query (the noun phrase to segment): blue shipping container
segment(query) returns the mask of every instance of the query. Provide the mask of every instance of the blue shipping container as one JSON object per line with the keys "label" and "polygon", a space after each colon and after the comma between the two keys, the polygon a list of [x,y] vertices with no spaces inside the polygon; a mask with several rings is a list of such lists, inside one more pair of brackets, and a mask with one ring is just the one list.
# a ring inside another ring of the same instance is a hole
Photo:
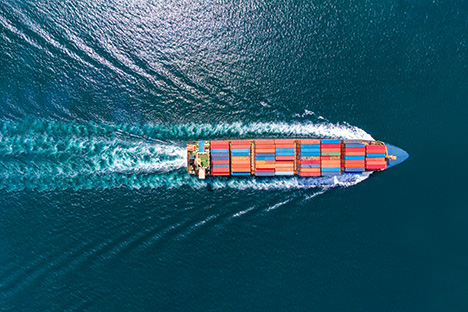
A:
{"label": "blue shipping container", "polygon": [[339,140],[321,140],[321,143],[324,144],[339,144],[342,142]]}
{"label": "blue shipping container", "polygon": [[229,153],[229,149],[211,149],[211,153]]}
{"label": "blue shipping container", "polygon": [[275,171],[275,175],[277,176],[281,175],[285,176],[285,175],[289,176],[294,175],[294,172],[292,171]]}
{"label": "blue shipping container", "polygon": [[364,148],[365,146],[364,144],[358,143],[353,143],[349,144],[345,144],[345,147],[348,148]]}
{"label": "blue shipping container", "polygon": [[211,160],[225,160],[223,161],[229,160],[229,156],[219,156],[217,153],[215,157],[214,154],[211,158]]}
{"label": "blue shipping container", "polygon": [[366,157],[384,157],[387,155],[384,153],[368,153],[367,152]]}
{"label": "blue shipping container", "polygon": [[320,164],[303,164],[299,166],[302,168],[320,168]]}
{"label": "blue shipping container", "polygon": [[258,176],[273,176],[276,174],[273,172],[256,172],[255,175]]}
{"label": "blue shipping container", "polygon": [[362,172],[366,169],[362,168],[345,168],[344,171],[347,172]]}
{"label": "blue shipping container", "polygon": [[322,171],[321,174],[323,176],[331,176],[340,175],[340,172],[326,172]]}
{"label": "blue shipping container", "polygon": [[232,172],[231,175],[239,176],[243,176],[250,175],[250,172]]}
{"label": "blue shipping container", "polygon": [[261,160],[275,160],[275,157],[256,157],[255,159],[260,161]]}
{"label": "blue shipping container", "polygon": [[229,165],[227,164],[212,164],[211,167],[214,168],[229,168]]}
{"label": "blue shipping container", "polygon": [[232,150],[231,148],[232,152],[246,152],[250,153],[250,149],[240,149],[232,148]]}
{"label": "blue shipping container", "polygon": [[339,172],[342,170],[339,168],[321,168],[321,171],[324,172]]}
{"label": "blue shipping container", "polygon": [[344,159],[347,160],[364,160],[364,156],[344,156]]}

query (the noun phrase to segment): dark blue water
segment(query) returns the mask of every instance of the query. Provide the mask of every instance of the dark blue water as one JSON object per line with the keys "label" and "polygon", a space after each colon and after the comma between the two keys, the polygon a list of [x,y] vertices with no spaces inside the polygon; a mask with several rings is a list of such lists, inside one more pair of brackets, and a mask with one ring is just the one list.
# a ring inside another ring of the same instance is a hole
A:
{"label": "dark blue water", "polygon": [[[466,195],[466,122],[468,115],[468,1],[235,2],[128,1],[9,1],[0,1],[0,311],[468,311],[468,201]],[[185,142],[201,138],[306,137],[376,138],[399,146],[410,152],[410,159],[400,166],[365,179],[353,178],[340,179],[210,179],[202,182],[185,174]]]}

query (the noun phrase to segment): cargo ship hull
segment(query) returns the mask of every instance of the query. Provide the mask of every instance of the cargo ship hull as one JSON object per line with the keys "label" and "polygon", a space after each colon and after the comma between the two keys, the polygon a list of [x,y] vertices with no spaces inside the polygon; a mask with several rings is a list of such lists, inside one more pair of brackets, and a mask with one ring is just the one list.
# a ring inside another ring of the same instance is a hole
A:
{"label": "cargo ship hull", "polygon": [[202,180],[207,176],[255,176],[259,177],[292,176],[311,177],[332,176],[346,174],[361,174],[366,175],[374,171],[380,171],[394,166],[406,160],[409,156],[405,151],[395,146],[379,141],[331,139],[283,139],[259,140],[254,139],[250,140],[224,140],[191,142],[187,143],[187,169],[189,174],[198,175]]}

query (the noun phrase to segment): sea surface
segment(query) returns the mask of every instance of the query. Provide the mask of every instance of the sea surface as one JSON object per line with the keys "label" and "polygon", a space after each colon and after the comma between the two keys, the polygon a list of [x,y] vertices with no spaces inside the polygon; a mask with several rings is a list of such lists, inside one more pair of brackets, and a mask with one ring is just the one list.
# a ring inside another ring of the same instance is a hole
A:
{"label": "sea surface", "polygon": [[[468,201],[467,197],[468,43],[468,1],[450,1],[165,1],[98,0],[90,1],[0,0],[0,311],[468,311]],[[382,140],[407,150],[411,158],[395,168],[363,178],[210,178],[203,181],[186,174],[185,143],[194,140],[291,137],[360,138]]]}

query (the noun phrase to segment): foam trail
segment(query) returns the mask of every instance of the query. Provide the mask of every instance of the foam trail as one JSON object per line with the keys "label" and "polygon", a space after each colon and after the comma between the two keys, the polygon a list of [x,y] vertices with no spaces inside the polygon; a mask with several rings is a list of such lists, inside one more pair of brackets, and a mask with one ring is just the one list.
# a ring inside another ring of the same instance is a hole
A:
{"label": "foam trail", "polygon": [[274,190],[324,188],[355,185],[363,177],[351,175],[347,176],[314,178],[285,177],[281,178],[212,178],[200,181],[196,177],[187,175],[185,170],[186,160],[185,144],[188,140],[201,139],[213,139],[221,137],[281,137],[290,136],[352,138],[373,139],[370,135],[361,129],[346,124],[314,123],[253,123],[168,125],[154,124],[133,125],[87,122],[73,122],[38,120],[29,120],[15,121],[8,120],[0,122],[0,189],[14,190],[29,189],[47,190],[52,189],[84,189],[122,187],[137,188],[170,188],[187,187],[198,189],[209,187],[216,190],[229,189]]}

